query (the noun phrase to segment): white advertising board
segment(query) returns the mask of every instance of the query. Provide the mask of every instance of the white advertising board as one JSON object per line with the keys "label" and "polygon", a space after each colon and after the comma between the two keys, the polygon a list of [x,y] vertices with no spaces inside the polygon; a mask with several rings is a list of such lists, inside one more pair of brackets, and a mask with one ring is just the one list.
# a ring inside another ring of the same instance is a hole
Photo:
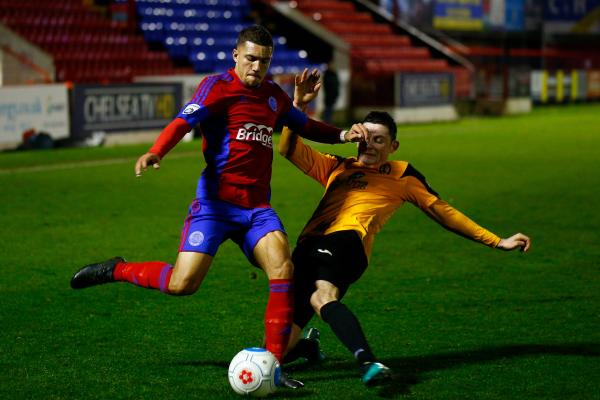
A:
{"label": "white advertising board", "polygon": [[45,132],[55,139],[67,138],[70,134],[69,123],[69,107],[67,87],[63,84],[51,84],[49,85],[37,85],[0,87],[0,143],[15,143],[20,142],[24,131],[32,129],[38,132]]}

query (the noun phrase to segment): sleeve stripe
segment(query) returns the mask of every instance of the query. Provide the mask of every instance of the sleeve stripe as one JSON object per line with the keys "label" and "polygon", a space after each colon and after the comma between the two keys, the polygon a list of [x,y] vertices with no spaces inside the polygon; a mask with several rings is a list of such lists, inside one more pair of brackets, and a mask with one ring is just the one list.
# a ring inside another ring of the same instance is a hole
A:
{"label": "sleeve stripe", "polygon": [[205,100],[210,90],[216,82],[218,77],[216,76],[211,76],[202,82],[198,88],[195,95],[190,103],[201,104]]}
{"label": "sleeve stripe", "polygon": [[191,103],[195,103],[200,105],[206,98],[210,90],[214,85],[217,81],[222,80],[227,81],[231,81],[234,79],[227,72],[222,74],[209,77],[201,83],[194,96]]}
{"label": "sleeve stripe", "polygon": [[308,116],[307,115],[296,108],[292,106],[289,112],[288,113],[288,122],[293,125],[297,126],[302,127],[306,124],[308,120]]}
{"label": "sleeve stripe", "polygon": [[410,164],[408,164],[408,165],[402,176],[402,178],[409,176],[411,176],[419,180],[425,187],[429,193],[439,198],[440,197],[438,193],[430,187],[426,180],[424,176]]}

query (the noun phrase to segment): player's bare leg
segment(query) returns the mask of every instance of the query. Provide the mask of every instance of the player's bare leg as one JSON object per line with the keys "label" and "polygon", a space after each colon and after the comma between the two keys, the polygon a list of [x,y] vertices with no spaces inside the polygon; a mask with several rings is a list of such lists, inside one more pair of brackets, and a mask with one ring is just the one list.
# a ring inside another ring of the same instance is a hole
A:
{"label": "player's bare leg", "polygon": [[301,338],[302,328],[295,324],[292,324],[292,329],[288,343],[288,345],[285,353],[287,354],[288,351],[296,346],[296,345]]}
{"label": "player's bare leg", "polygon": [[339,290],[336,286],[329,282],[324,280],[317,280],[315,283],[316,289],[312,296],[310,300],[313,307],[316,313],[322,318],[321,311],[322,307],[331,302],[338,301],[339,297]]}
{"label": "player's bare leg", "polygon": [[[269,298],[265,314],[265,333],[267,350],[271,351],[282,364],[283,362],[283,355],[287,345],[291,331],[293,312],[293,287],[292,283],[293,267],[287,236],[282,231],[272,231],[263,236],[257,243],[254,249],[254,258],[265,272],[269,280]],[[298,388],[304,385],[300,382],[289,378],[286,374],[282,373],[279,385],[291,388]]]}
{"label": "player's bare leg", "polygon": [[258,263],[265,272],[269,279],[292,279],[293,273],[293,264],[291,260],[291,255],[287,236],[282,231],[273,231],[262,237],[257,243],[254,249],[254,257]]}
{"label": "player's bare leg", "polygon": [[71,288],[78,289],[119,281],[128,282],[146,288],[157,289],[165,293],[173,295],[186,295],[193,294],[198,288],[206,275],[214,257],[204,253],[180,252],[175,267],[161,261],[137,262],[127,262],[121,257],[117,257],[101,262],[87,265],[78,271],[71,280]]}
{"label": "player's bare leg", "polygon": [[207,253],[189,252],[180,252],[177,258],[168,287],[169,293],[175,295],[189,295],[196,292],[204,279],[212,263],[213,257]]}

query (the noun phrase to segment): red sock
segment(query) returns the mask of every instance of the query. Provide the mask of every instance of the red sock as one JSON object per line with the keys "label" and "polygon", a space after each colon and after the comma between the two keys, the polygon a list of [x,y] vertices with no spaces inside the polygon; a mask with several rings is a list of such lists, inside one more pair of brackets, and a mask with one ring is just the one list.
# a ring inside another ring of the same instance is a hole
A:
{"label": "red sock", "polygon": [[123,262],[117,264],[114,270],[113,274],[115,281],[124,281],[129,282],[141,287],[158,289],[165,293],[169,293],[168,288],[172,273],[173,267],[166,263],[158,261],[152,261],[150,262],[141,262],[137,263]]}
{"label": "red sock", "polygon": [[289,279],[274,279],[269,281],[270,292],[265,314],[265,325],[266,347],[281,363],[283,360],[283,354],[287,346],[291,330],[293,315],[293,282]]}

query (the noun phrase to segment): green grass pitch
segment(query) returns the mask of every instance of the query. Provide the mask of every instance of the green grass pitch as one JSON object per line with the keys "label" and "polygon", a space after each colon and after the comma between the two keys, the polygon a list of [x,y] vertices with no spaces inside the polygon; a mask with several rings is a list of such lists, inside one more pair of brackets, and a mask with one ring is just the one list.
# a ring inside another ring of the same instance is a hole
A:
{"label": "green grass pitch", "polygon": [[[352,288],[344,301],[357,313],[377,355],[395,371],[395,381],[387,387],[368,389],[362,386],[354,361],[323,323],[313,320],[322,333],[322,346],[329,360],[318,368],[292,367],[292,375],[306,383],[304,391],[279,391],[275,398],[340,399],[389,398],[426,399],[600,399],[600,129],[600,105],[538,108],[531,115],[505,118],[467,119],[454,123],[400,127],[400,149],[393,157],[413,162],[443,198],[482,225],[504,237],[522,230],[534,239],[530,254],[492,250],[443,230],[409,203],[397,212],[376,239],[371,266],[361,281]],[[203,165],[199,142],[182,143],[163,161],[161,171],[151,171],[140,179],[133,178],[133,162],[149,145],[0,154],[0,399],[202,399],[237,398],[227,383],[227,363],[240,348],[261,344],[267,282],[262,272],[254,280],[254,271],[233,243],[223,245],[203,286],[192,297],[173,297],[121,283],[76,291],[69,289],[70,276],[82,265],[120,254],[130,260],[175,260],[181,227]],[[278,155],[274,156],[273,205],[284,221],[292,243],[315,207],[323,190]],[[354,152],[353,145],[318,147],[347,156]]]}

